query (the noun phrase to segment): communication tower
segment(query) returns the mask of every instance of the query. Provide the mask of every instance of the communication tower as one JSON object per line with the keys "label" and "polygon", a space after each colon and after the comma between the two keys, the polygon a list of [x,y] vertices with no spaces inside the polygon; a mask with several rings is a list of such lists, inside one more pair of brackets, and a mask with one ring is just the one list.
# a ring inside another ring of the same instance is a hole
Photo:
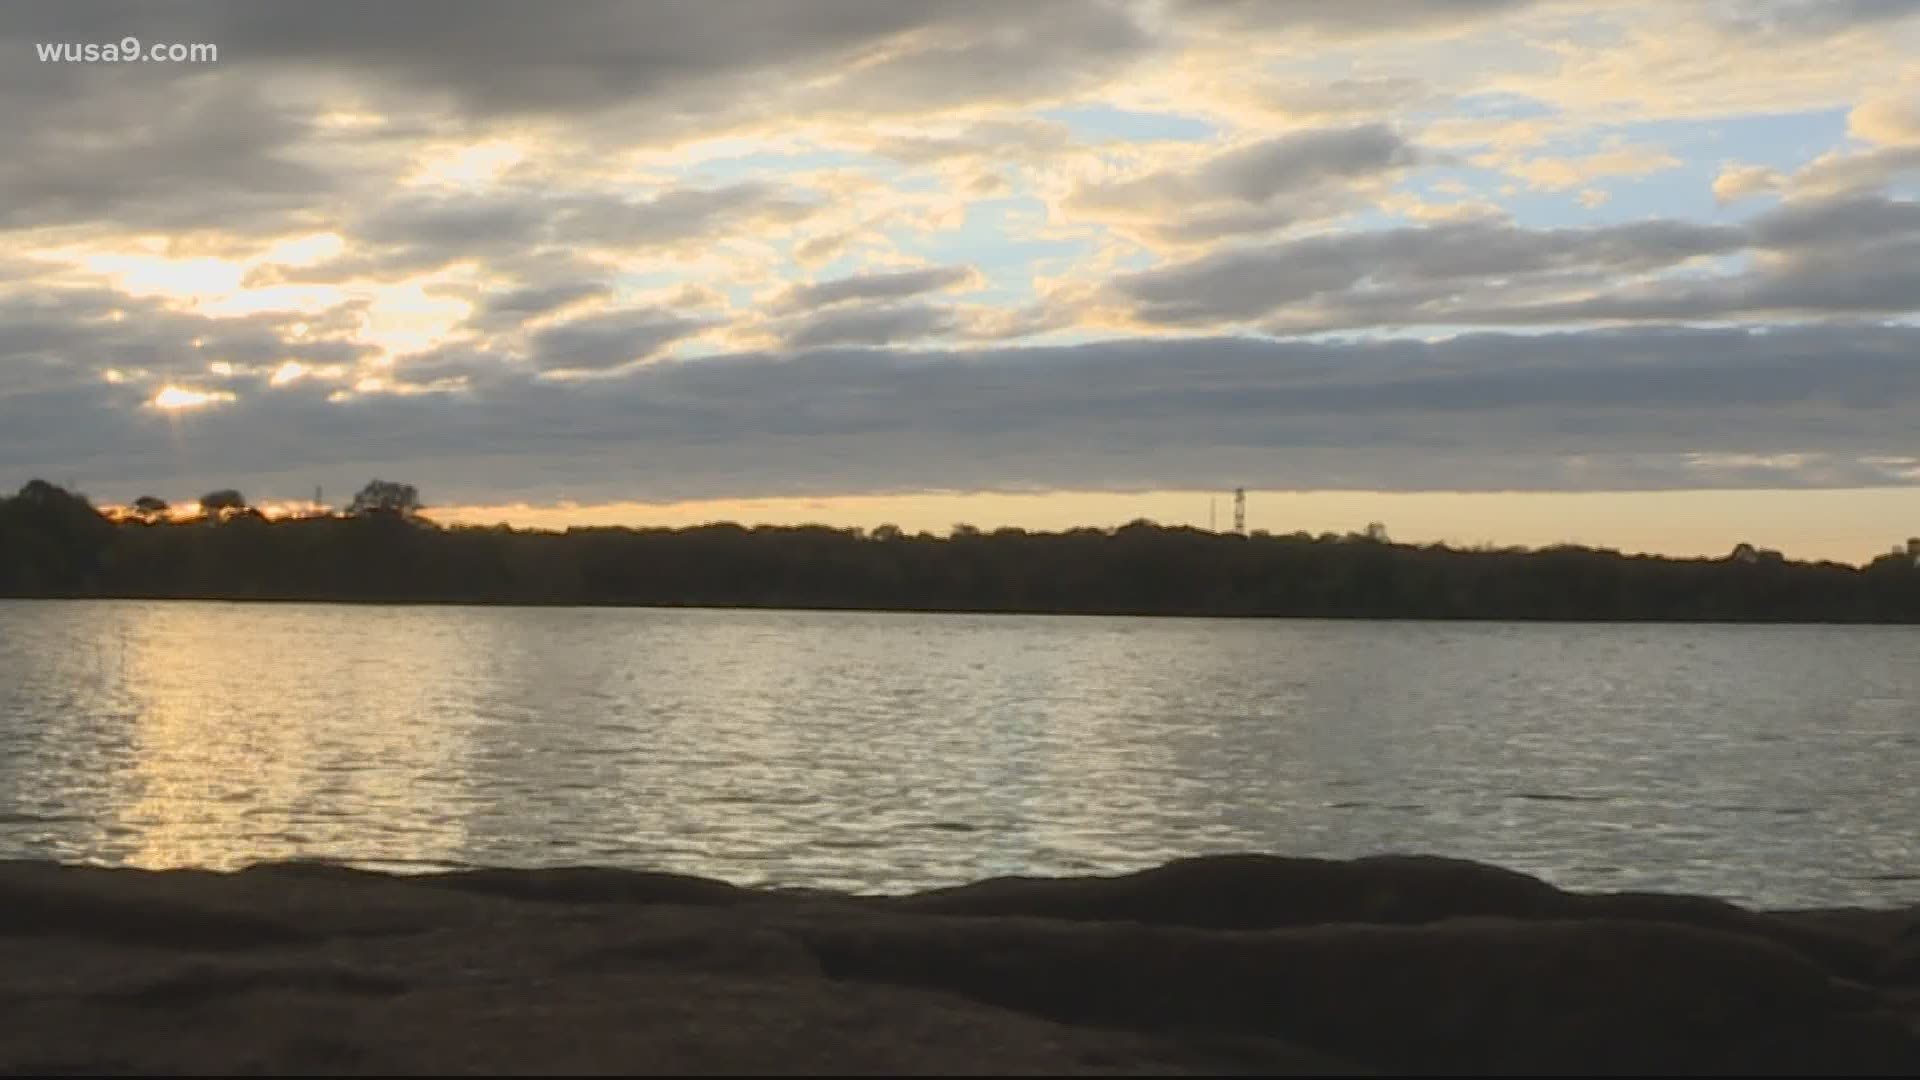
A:
{"label": "communication tower", "polygon": [[1234,492],[1233,517],[1233,529],[1236,534],[1246,535],[1245,511],[1246,507],[1245,488],[1236,488]]}

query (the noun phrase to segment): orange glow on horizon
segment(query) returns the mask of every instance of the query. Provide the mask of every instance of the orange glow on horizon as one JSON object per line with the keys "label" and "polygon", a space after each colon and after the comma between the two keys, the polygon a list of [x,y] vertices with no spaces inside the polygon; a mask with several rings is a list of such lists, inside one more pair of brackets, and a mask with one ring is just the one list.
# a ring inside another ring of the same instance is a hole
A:
{"label": "orange glow on horizon", "polygon": [[[1400,542],[1539,547],[1568,543],[1639,553],[1684,557],[1724,555],[1741,541],[1778,549],[1792,558],[1862,564],[1920,529],[1920,487],[1782,490],[1736,489],[1623,492],[1500,492],[1248,491],[1248,527],[1275,533],[1361,532],[1369,522],[1384,522],[1392,539]],[[989,531],[1003,526],[1054,532],[1080,527],[1115,527],[1143,517],[1161,524],[1210,527],[1226,530],[1231,522],[1231,492],[1161,490],[1140,492],[941,493],[642,502],[465,505],[429,507],[424,514],[435,522],[560,530],[591,526],[684,527],[721,522],[868,528],[891,523],[907,532],[945,535],[959,522]]]}
{"label": "orange glow on horizon", "polygon": [[[1783,551],[1790,559],[1863,564],[1920,531],[1920,487],[1903,488],[1612,492],[1473,492],[1248,491],[1249,528],[1274,533],[1354,533],[1381,521],[1395,542],[1538,548],[1564,543],[1673,557],[1721,557],[1742,541]],[[911,534],[947,535],[955,524],[1052,532],[1084,527],[1110,528],[1143,518],[1166,526],[1210,527],[1225,531],[1231,521],[1231,494],[1200,491],[944,493],[635,502],[429,505],[421,516],[441,526],[495,526],[554,531],[583,526],[684,528],[717,523],[871,529],[889,523]],[[252,507],[269,521],[339,514],[307,500],[266,500]],[[171,505],[164,518],[175,523],[202,518],[196,498]],[[142,519],[130,506],[103,504],[100,511],[115,520]]]}

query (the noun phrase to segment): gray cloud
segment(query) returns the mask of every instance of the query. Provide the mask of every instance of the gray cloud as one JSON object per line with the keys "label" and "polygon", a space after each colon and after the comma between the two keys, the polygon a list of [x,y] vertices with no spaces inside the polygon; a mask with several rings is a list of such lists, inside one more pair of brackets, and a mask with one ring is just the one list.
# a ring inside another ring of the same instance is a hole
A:
{"label": "gray cloud", "polygon": [[537,316],[582,300],[607,297],[611,292],[605,285],[595,282],[576,282],[547,286],[523,288],[492,297],[485,303],[485,311],[490,315],[529,317]]}
{"label": "gray cloud", "polygon": [[1321,83],[1309,82],[1280,83],[1262,88],[1257,96],[1282,110],[1295,115],[1328,118],[1387,114],[1400,107],[1420,100],[1432,93],[1432,89],[1419,79],[1401,76],[1379,76],[1337,80]]}
{"label": "gray cloud", "polygon": [[1384,283],[1443,283],[1450,292],[1469,286],[1475,278],[1501,278],[1572,270],[1622,272],[1656,269],[1682,259],[1735,252],[1745,247],[1745,235],[1736,228],[1669,222],[1577,229],[1529,230],[1505,223],[1467,222],[1319,236],[1259,247],[1232,249],[1187,262],[1121,277],[1115,287],[1140,318],[1169,325],[1198,325],[1259,318],[1293,304]]}
{"label": "gray cloud", "polygon": [[1163,170],[1126,180],[1080,185],[1067,202],[1076,215],[1136,222],[1156,238],[1189,241],[1270,230],[1340,212],[1356,205],[1368,184],[1397,174],[1420,162],[1421,153],[1388,126],[1370,125],[1293,133],[1218,153],[1187,170]]}
{"label": "gray cloud", "polygon": [[950,310],[929,305],[903,305],[829,310],[802,320],[788,329],[783,337],[787,347],[794,349],[813,349],[829,346],[862,345],[886,345],[917,340],[952,331],[958,326],[958,320]]}
{"label": "gray cloud", "polygon": [[[107,370],[146,371],[162,377],[192,374],[209,378],[209,365],[220,361],[237,366],[272,365],[290,359],[309,364],[353,363],[370,352],[368,348],[336,337],[349,331],[358,316],[357,304],[318,313],[271,313],[220,319],[167,309],[152,301],[94,288],[42,288],[0,294],[0,366],[6,373],[0,392],[16,392],[27,386],[97,382]],[[307,335],[292,334],[294,323],[305,324]]]}
{"label": "gray cloud", "polygon": [[247,285],[336,282],[353,278],[389,279],[438,269],[463,260],[482,261],[492,272],[530,282],[603,277],[609,272],[592,260],[655,249],[681,249],[690,244],[785,229],[824,211],[827,204],[785,184],[743,182],[719,187],[672,189],[649,197],[628,198],[607,194],[554,195],[531,189],[510,189],[479,195],[406,197],[374,206],[340,225],[350,243],[346,254],[306,266],[266,266],[254,272]]}
{"label": "gray cloud", "polygon": [[149,229],[275,227],[337,196],[350,177],[350,170],[320,165],[294,152],[311,134],[311,117],[262,102],[227,72],[143,76],[112,65],[62,65],[31,62],[31,44],[0,38],[10,58],[0,87],[0,135],[9,149],[0,159],[0,229],[62,224],[113,225]]}
{"label": "gray cloud", "polygon": [[790,288],[773,303],[774,310],[787,312],[804,311],[851,301],[897,300],[951,288],[978,279],[977,271],[967,266],[937,266],[909,270],[880,272],[844,277]]}
{"label": "gray cloud", "polygon": [[1250,202],[1265,202],[1309,186],[1352,179],[1414,164],[1419,154],[1396,133],[1383,125],[1368,125],[1354,128],[1307,132],[1276,138],[1221,154],[1200,169],[1195,179],[1201,190]]}
{"label": "gray cloud", "polygon": [[[1122,277],[1113,284],[1116,295],[1143,321],[1170,326],[1206,326],[1263,319],[1273,332],[1303,332],[1367,326],[1433,324],[1571,323],[1591,320],[1704,319],[1756,314],[1900,314],[1920,309],[1920,292],[1914,291],[1914,251],[1920,244],[1920,205],[1873,195],[1817,202],[1790,202],[1739,227],[1655,221],[1577,229],[1531,230],[1505,223],[1475,222],[1329,235],[1223,252]],[[1752,268],[1718,275],[1642,283],[1620,281],[1622,277],[1678,268],[1692,260],[1751,252],[1763,257]]]}
{"label": "gray cloud", "polygon": [[1775,248],[1808,248],[1853,249],[1903,236],[1920,236],[1920,202],[1892,200],[1880,195],[1851,195],[1834,199],[1789,202],[1757,218],[1751,230],[1755,246]]}
{"label": "gray cloud", "polygon": [[760,182],[743,182],[721,187],[677,189],[637,200],[608,196],[551,196],[535,191],[517,190],[475,197],[437,197],[408,199],[378,207],[350,226],[351,235],[366,252],[297,272],[311,280],[330,280],[349,268],[389,273],[433,268],[463,258],[512,259],[535,249],[557,252],[574,248],[637,249],[714,238],[731,231],[792,225],[819,211],[821,205],[784,186]]}
{"label": "gray cloud", "polygon": [[1535,5],[1539,0],[1448,0],[1438,3],[1427,0],[1345,0],[1331,3],[1324,0],[1170,0],[1165,7],[1172,22],[1191,21],[1210,28],[1239,32],[1303,32],[1343,38],[1393,35],[1467,26],[1505,14],[1515,13]]}
{"label": "gray cloud", "polygon": [[1871,26],[1920,16],[1920,0],[1741,0],[1721,9],[1721,17],[1727,27],[1744,33],[1791,36],[1824,36],[1865,26]]}
{"label": "gray cloud", "polygon": [[555,210],[531,192],[473,197],[421,197],[399,200],[375,208],[351,227],[354,236],[373,245],[428,249],[453,257],[470,252],[518,248],[551,239],[549,226]]}
{"label": "gray cloud", "polygon": [[340,0],[321,9],[271,10],[245,0],[209,0],[159,9],[140,3],[75,0],[57,5],[11,6],[0,23],[0,34],[23,40],[111,41],[132,33],[148,40],[218,42],[223,65],[257,65],[290,74],[332,74],[415,94],[443,95],[467,115],[561,114],[645,104],[657,124],[670,127],[710,120],[812,73],[858,71],[852,85],[836,88],[850,100],[928,102],[983,93],[1041,92],[1071,80],[1083,68],[1135,57],[1151,45],[1126,5],[1102,0],[1060,0],[1038,5],[1010,0],[740,0],[717,5],[701,0],[651,0],[647,3],[578,0],[542,10],[533,33],[525,6],[505,0],[424,0],[398,5],[370,0]]}
{"label": "gray cloud", "polygon": [[1827,194],[1838,195],[1876,191],[1904,177],[1920,177],[1920,145],[1882,146],[1855,152],[1831,153],[1820,157],[1794,172],[1785,182],[1791,190],[1816,196]]}
{"label": "gray cloud", "polygon": [[[804,5],[773,0],[619,2],[580,0],[541,11],[533,33],[525,6],[500,0],[423,0],[407,4],[346,0],[321,10],[267,10],[244,0],[206,0],[165,6],[107,0],[0,7],[0,83],[0,137],[10,149],[0,167],[0,228],[55,224],[267,232],[323,222],[387,194],[413,137],[475,138],[496,123],[587,122],[602,145],[636,146],[660,138],[711,134],[791,115],[920,110],[1062,92],[1144,56],[1156,46],[1118,0],[812,0]],[[217,64],[67,64],[31,63],[35,43],[118,41],[130,35],[147,42],[203,42],[220,48]],[[720,212],[686,193],[655,207],[581,207],[580,221],[600,221],[633,244],[673,231],[673,221]],[[315,126],[317,115],[342,101],[383,118],[373,130],[336,131]]]}
{"label": "gray cloud", "polygon": [[628,310],[586,317],[542,329],[531,335],[530,352],[536,366],[545,371],[572,370],[579,371],[604,370],[651,358],[671,344],[701,331],[708,323],[654,310]]}
{"label": "gray cloud", "polygon": [[1104,79],[1153,53],[1160,44],[1138,23],[1134,4],[1093,0],[1039,3],[980,3],[958,0],[950,4],[922,0],[899,6],[922,11],[934,25],[916,37],[920,45],[868,66],[817,99],[825,107],[856,108],[865,113],[906,112],[970,105],[985,101],[1032,101]]}
{"label": "gray cloud", "polygon": [[480,301],[474,313],[468,320],[468,326],[484,332],[496,333],[513,330],[525,322],[588,300],[606,300],[612,296],[611,288],[599,281],[562,281],[556,284],[528,286],[487,296]]}
{"label": "gray cloud", "polygon": [[1865,460],[1911,453],[1911,433],[1920,421],[1920,329],[1837,325],[1753,333],[1725,330],[1624,330],[1534,335],[1474,334],[1442,342],[1290,343],[1252,339],[1148,340],[970,351],[862,349],[722,356],[639,366],[589,383],[549,383],[509,373],[455,395],[375,396],[329,405],[318,387],[243,395],[235,404],[169,420],[132,406],[137,392],[93,382],[0,397],[0,461],[13,473],[73,472],[102,497],[127,497],[172,483],[238,482],[259,498],[357,482],[374,473],[403,475],[443,501],[562,497],[651,499],[943,489],[1213,487],[1226,475],[1253,487],[1465,488],[1683,487],[1754,482],[1750,473],[1691,456],[1807,454],[1806,468],[1766,470],[1767,484],[1900,483],[1897,468]]}

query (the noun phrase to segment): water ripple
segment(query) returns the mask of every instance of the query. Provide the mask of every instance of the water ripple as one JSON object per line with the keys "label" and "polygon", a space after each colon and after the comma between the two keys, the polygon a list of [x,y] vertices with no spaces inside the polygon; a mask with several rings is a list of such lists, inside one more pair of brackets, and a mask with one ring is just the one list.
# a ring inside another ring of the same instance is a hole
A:
{"label": "water ripple", "polygon": [[1329,857],[1420,850],[1500,862],[1573,887],[1685,889],[1786,906],[1920,900],[1920,711],[1920,632],[1911,628],[1620,626],[1070,619],[818,613],[0,602],[0,856],[56,857],[114,865],[229,867],[291,857],[396,867],[610,863],[756,881],[894,892],[1003,874],[1110,873],[1201,851],[1261,850]]}

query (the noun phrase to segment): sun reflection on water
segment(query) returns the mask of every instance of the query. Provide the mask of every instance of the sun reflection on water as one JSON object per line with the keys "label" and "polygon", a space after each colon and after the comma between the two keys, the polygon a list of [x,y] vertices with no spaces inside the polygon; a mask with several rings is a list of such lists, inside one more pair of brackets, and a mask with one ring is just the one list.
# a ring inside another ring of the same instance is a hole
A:
{"label": "sun reflection on water", "polygon": [[[450,861],[461,840],[457,830],[408,827],[437,815],[413,777],[429,773],[448,775],[447,761],[457,753],[461,725],[436,712],[420,670],[445,670],[444,637],[430,633],[410,636],[408,657],[383,656],[371,640],[307,633],[277,644],[289,654],[263,653],[245,621],[216,605],[158,607],[126,641],[124,675],[138,702],[130,767],[118,785],[125,800],[104,832],[131,838],[130,865],[232,867],[254,861],[364,852],[379,860],[430,865]],[[350,677],[320,686],[305,681],[314,670],[300,655],[312,650],[331,650]]]}

